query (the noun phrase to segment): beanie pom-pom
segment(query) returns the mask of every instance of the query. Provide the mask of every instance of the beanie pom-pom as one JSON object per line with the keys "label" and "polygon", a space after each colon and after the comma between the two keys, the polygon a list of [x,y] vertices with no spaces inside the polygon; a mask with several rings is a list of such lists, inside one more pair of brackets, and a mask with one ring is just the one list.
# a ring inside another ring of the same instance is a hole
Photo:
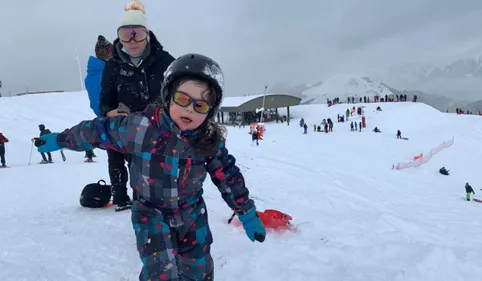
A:
{"label": "beanie pom-pom", "polygon": [[146,12],[144,6],[140,0],[133,0],[133,1],[127,4],[124,9],[126,12],[132,10],[137,10],[143,12],[145,14]]}

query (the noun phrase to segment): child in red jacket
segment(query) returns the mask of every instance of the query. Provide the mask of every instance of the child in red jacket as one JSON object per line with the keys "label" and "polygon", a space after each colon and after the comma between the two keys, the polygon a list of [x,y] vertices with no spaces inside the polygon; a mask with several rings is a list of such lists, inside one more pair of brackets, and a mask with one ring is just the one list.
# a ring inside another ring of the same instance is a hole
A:
{"label": "child in red jacket", "polygon": [[0,131],[0,155],[1,167],[3,168],[8,166],[6,166],[5,153],[5,143],[9,142],[8,141],[8,140]]}

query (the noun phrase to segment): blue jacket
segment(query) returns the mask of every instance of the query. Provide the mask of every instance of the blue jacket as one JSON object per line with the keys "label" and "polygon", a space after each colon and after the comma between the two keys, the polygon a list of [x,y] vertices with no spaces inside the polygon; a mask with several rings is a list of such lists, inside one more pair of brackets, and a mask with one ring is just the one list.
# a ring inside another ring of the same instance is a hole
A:
{"label": "blue jacket", "polygon": [[96,115],[100,117],[100,112],[99,108],[102,76],[103,70],[105,65],[105,61],[99,59],[93,56],[90,56],[88,61],[87,68],[87,75],[85,79],[85,85],[88,95],[90,102],[90,106]]}

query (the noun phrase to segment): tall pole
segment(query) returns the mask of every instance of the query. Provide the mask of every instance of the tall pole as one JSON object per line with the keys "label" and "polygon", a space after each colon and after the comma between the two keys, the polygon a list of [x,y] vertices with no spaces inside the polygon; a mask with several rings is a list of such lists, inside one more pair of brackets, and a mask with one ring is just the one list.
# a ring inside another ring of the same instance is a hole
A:
{"label": "tall pole", "polygon": [[82,92],[84,90],[84,86],[82,73],[80,61],[79,57],[78,48],[76,51],[75,61],[76,59],[78,67],[80,81],[81,87]]}
{"label": "tall pole", "polygon": [[265,85],[265,88],[263,96],[262,108],[261,115],[261,123],[265,122],[264,121],[264,114],[263,114],[265,110],[265,102],[266,94],[268,86],[269,85]]}

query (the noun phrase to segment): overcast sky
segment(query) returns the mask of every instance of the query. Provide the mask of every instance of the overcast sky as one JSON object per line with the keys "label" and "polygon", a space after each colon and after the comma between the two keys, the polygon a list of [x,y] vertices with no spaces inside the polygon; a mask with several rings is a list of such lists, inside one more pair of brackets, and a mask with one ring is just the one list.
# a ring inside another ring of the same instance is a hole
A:
{"label": "overcast sky", "polygon": [[[391,65],[409,62],[423,62],[442,64],[464,57],[482,54],[482,0],[302,0],[298,1],[282,0],[178,0],[174,1],[144,0],[150,29],[154,32],[167,51],[176,56],[191,52],[201,53],[216,59],[224,70],[226,78],[227,95],[241,95],[247,93],[261,93],[265,85],[280,82],[312,82],[325,79],[331,75],[343,73],[353,73],[365,75],[381,73]],[[89,0],[75,1],[53,0],[2,1],[0,9],[0,25],[2,29],[0,60],[0,79],[3,83],[3,94],[10,90],[14,93],[25,91],[27,87],[31,90],[80,90],[80,80],[77,65],[74,57],[78,48],[84,76],[87,58],[93,54],[97,35],[102,33],[113,42],[127,0]]]}

